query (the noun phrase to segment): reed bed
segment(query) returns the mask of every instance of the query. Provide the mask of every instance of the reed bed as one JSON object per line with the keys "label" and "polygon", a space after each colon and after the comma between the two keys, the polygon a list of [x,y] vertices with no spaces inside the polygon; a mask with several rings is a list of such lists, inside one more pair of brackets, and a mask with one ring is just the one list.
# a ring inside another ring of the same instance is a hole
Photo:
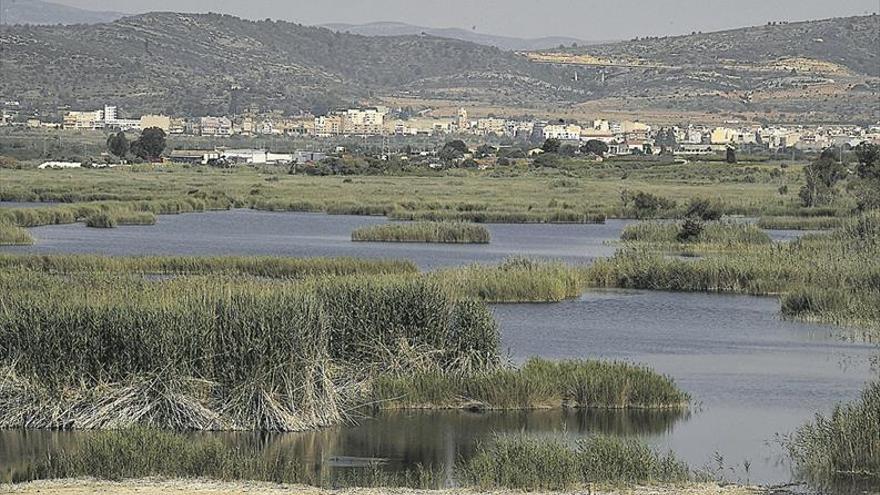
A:
{"label": "reed bed", "polygon": [[449,286],[458,294],[491,303],[515,303],[528,302],[541,303],[558,302],[579,297],[584,291],[585,268],[577,267],[555,262],[540,262],[522,258],[511,258],[496,266],[473,265],[434,272],[428,275]]}
{"label": "reed bed", "polygon": [[247,256],[227,257],[150,256],[140,257],[108,257],[92,255],[18,255],[0,254],[0,269],[21,269],[54,274],[91,273],[181,275],[201,275],[248,276],[273,279],[300,279],[325,276],[413,274],[419,272],[415,264],[407,260],[374,260],[351,258],[308,258],[252,257]]}
{"label": "reed bed", "polygon": [[490,233],[485,227],[459,222],[417,222],[401,224],[397,223],[376,225],[359,228],[352,232],[351,239],[355,242],[403,242],[426,243],[477,244],[488,244],[490,240]]}
{"label": "reed bed", "polygon": [[768,244],[772,241],[769,236],[754,225],[725,222],[716,222],[696,223],[692,235],[684,236],[688,224],[679,222],[642,222],[637,224],[627,226],[621,235],[621,240],[625,242],[636,242],[658,244],[696,244],[720,246],[733,246],[745,244]]}
{"label": "reed bed", "polygon": [[294,288],[260,292],[223,286],[215,292],[137,292],[115,287],[120,293],[95,293],[65,297],[60,292],[24,293],[4,303],[0,321],[0,351],[4,371],[0,375],[0,428],[114,429],[140,425],[178,429],[299,431],[332,424],[340,419],[335,390],[328,375],[329,329],[320,304],[314,295]]}
{"label": "reed bed", "polygon": [[875,212],[844,221],[840,227],[826,234],[809,235],[789,243],[767,244],[740,244],[735,249],[721,250],[703,258],[687,261],[663,256],[664,245],[642,244],[623,248],[612,258],[596,262],[586,273],[587,284],[592,286],[634,288],[659,290],[727,292],[761,295],[782,295],[784,313],[789,317],[834,323],[864,326],[869,333],[880,330],[876,299],[880,286],[880,213]]}
{"label": "reed bed", "polygon": [[389,371],[406,371],[427,362],[444,370],[485,370],[498,364],[499,330],[490,312],[484,303],[461,299],[446,287],[424,277],[375,277],[345,277],[311,282],[322,303],[330,328],[330,351],[333,358],[366,370]]}
{"label": "reed bed", "polygon": [[557,209],[547,211],[523,210],[496,211],[492,210],[482,211],[464,211],[439,209],[412,210],[397,208],[388,213],[388,219],[402,221],[429,221],[436,222],[451,221],[458,222],[512,224],[545,223],[576,224],[605,224],[608,215],[603,212],[581,212],[573,210]]}
{"label": "reed bed", "polygon": [[569,361],[553,362],[541,359],[532,359],[520,368],[495,368],[480,372],[463,373],[435,370],[402,375],[382,374],[373,381],[368,401],[384,409],[468,409],[516,410],[554,408],[603,409],[685,409],[690,399],[688,395],[676,387],[672,379],[646,368],[625,363],[592,361]]}
{"label": "reed bed", "polygon": [[155,214],[149,211],[138,211],[136,212],[124,212],[114,215],[114,219],[118,225],[129,225],[146,226],[155,225],[157,220]]}
{"label": "reed bed", "polygon": [[486,445],[480,446],[474,457],[460,464],[459,474],[464,484],[483,490],[509,489],[524,490],[565,490],[585,488],[592,484],[611,484],[620,485],[685,482],[690,479],[689,467],[670,453],[663,455],[637,440],[629,440],[613,437],[597,436],[578,441],[574,444],[561,437],[544,437],[530,436],[522,434],[498,436]]}
{"label": "reed bed", "polygon": [[97,212],[92,214],[91,214],[85,218],[85,224],[87,227],[98,228],[115,228],[118,224],[117,218],[113,214],[106,212]]}
{"label": "reed bed", "polygon": [[799,474],[813,484],[823,488],[838,481],[868,481],[875,485],[880,482],[880,382],[873,382],[866,387],[860,399],[848,404],[840,405],[828,416],[818,414],[814,421],[801,427],[784,442]]}
{"label": "reed bed", "polygon": [[[0,325],[0,427],[103,429],[142,425],[165,428],[297,431],[333,424],[341,419],[338,387],[382,373],[432,369],[447,372],[479,372],[498,365],[498,328],[485,304],[456,298],[448,289],[422,276],[364,276],[312,278],[306,281],[271,281],[249,278],[220,281],[209,275],[155,281],[121,273],[72,273],[61,276],[19,268],[0,272],[0,290],[15,297],[3,299]],[[334,369],[340,384],[332,382]]]}
{"label": "reed bed", "polygon": [[401,472],[389,472],[377,464],[350,472],[338,473],[319,468],[285,449],[269,453],[263,452],[260,446],[232,446],[217,437],[140,428],[126,430],[97,432],[85,439],[82,446],[72,451],[61,452],[32,465],[28,470],[17,474],[16,482],[51,479],[91,478],[114,481],[150,478],[179,479],[208,479],[216,481],[259,481],[329,487],[382,487],[439,488],[442,483],[440,473],[421,466]]}
{"label": "reed bed", "polygon": [[765,216],[760,218],[757,223],[758,227],[763,229],[786,230],[830,230],[839,226],[843,223],[844,219],[839,217],[827,217],[823,216],[807,217],[794,216],[772,217]]}
{"label": "reed bed", "polygon": [[34,240],[33,238],[27,230],[18,226],[0,220],[0,246],[23,245],[28,245],[33,244]]}

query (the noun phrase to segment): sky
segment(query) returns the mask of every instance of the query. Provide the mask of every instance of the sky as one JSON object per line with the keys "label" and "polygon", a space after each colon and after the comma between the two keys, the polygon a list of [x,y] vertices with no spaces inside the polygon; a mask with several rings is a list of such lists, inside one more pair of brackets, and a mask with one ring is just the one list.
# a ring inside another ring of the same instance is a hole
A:
{"label": "sky", "polygon": [[455,27],[471,29],[484,33],[529,38],[548,36],[569,36],[586,40],[614,40],[645,36],[684,34],[694,31],[710,31],[765,24],[769,21],[794,21],[868,14],[880,11],[880,0],[563,0],[47,0],[82,8],[135,13],[149,11],[222,12],[252,19],[281,19],[305,24],[348,23],[357,24],[380,21],[397,21],[429,27]]}

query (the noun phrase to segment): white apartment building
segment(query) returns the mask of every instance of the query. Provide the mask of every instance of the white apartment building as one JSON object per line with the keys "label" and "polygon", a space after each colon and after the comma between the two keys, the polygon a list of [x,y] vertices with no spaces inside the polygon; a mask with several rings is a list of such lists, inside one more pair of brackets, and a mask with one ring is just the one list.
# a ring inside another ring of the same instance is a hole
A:
{"label": "white apartment building", "polygon": [[578,125],[570,124],[555,124],[553,125],[548,125],[543,128],[543,135],[544,139],[573,140],[579,141],[581,137],[582,127]]}

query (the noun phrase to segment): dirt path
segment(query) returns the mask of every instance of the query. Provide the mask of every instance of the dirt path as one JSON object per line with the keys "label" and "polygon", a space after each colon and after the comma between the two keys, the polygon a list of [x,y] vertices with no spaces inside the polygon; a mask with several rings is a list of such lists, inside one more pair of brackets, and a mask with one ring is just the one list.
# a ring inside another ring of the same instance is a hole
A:
{"label": "dirt path", "polygon": [[[378,495],[382,494],[405,495],[413,494],[428,495],[473,495],[481,492],[470,490],[457,490],[423,491],[404,489],[388,489],[362,488],[338,490],[327,490],[297,485],[283,485],[255,482],[243,482],[227,483],[202,481],[164,480],[137,480],[120,483],[86,480],[56,480],[54,481],[41,481],[18,485],[0,485],[0,493],[22,495],[85,495],[102,494],[111,495],[235,495],[239,494],[260,495],[300,494],[305,495]],[[696,485],[647,487],[615,491],[583,489],[566,493],[581,495],[761,495],[766,493],[760,490],[732,486],[725,487],[709,484]],[[520,493],[513,491],[491,493],[497,495]]]}

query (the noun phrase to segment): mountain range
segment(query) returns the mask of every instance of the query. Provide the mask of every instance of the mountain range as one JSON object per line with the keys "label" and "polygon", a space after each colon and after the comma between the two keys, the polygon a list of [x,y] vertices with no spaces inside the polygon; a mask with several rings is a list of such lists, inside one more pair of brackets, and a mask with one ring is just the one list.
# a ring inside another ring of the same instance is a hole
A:
{"label": "mountain range", "polygon": [[439,37],[461,40],[512,51],[525,51],[542,50],[564,46],[568,47],[574,45],[580,46],[596,43],[582,40],[576,38],[559,36],[535,38],[530,39],[486,34],[471,30],[456,28],[433,28],[398,22],[376,22],[364,24],[345,24],[341,23],[325,24],[321,26],[335,31],[368,36],[395,36],[418,35],[424,34]]}
{"label": "mountain range", "polygon": [[19,24],[42,25],[62,24],[66,25],[73,24],[93,24],[111,22],[124,16],[125,14],[114,12],[93,11],[40,0],[3,0],[0,4],[0,24],[12,25]]}
{"label": "mountain range", "polygon": [[523,53],[430,34],[367,36],[281,21],[254,21],[218,14],[148,13],[92,25],[0,26],[0,97],[20,101],[41,112],[68,108],[96,108],[114,102],[130,113],[161,112],[176,115],[237,114],[244,111],[323,112],[330,108],[389,101],[417,106],[474,105],[499,114],[566,113],[577,115],[656,115],[663,120],[688,116],[800,122],[829,121],[880,121],[880,15],[755,27],[721,32],[552,49]]}

